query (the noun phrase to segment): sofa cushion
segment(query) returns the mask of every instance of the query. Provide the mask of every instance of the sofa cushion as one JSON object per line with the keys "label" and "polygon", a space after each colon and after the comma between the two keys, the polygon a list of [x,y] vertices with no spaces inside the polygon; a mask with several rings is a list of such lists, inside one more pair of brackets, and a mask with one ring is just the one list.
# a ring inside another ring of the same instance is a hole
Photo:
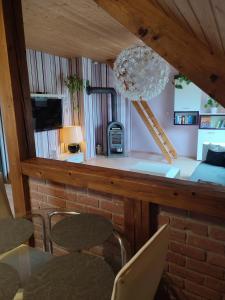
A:
{"label": "sofa cushion", "polygon": [[213,151],[209,149],[207,153],[206,159],[205,163],[212,165],[217,166],[225,167],[225,152],[221,152]]}

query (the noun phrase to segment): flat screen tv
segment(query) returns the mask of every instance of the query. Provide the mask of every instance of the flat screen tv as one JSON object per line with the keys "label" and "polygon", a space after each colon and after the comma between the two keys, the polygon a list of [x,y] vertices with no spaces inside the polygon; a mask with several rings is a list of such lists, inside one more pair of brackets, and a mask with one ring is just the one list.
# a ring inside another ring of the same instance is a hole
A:
{"label": "flat screen tv", "polygon": [[37,132],[56,129],[62,128],[62,99],[57,98],[39,97],[33,97],[31,98],[32,102],[32,106],[33,124],[35,131]]}

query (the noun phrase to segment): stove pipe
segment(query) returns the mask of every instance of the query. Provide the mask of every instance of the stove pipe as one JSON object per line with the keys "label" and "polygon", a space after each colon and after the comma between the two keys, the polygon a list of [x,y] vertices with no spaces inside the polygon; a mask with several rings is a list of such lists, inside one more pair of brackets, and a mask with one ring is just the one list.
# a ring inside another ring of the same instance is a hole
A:
{"label": "stove pipe", "polygon": [[117,94],[114,88],[110,88],[94,87],[87,86],[86,89],[86,91],[88,95],[95,94],[111,94],[111,100],[112,118],[112,122],[115,122],[117,118]]}

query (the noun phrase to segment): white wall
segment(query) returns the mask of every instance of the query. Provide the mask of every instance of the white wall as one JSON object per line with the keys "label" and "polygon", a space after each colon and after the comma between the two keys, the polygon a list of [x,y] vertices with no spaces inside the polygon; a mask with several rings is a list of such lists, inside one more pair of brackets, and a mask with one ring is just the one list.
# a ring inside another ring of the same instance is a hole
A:
{"label": "white wall", "polygon": [[[174,121],[174,86],[172,83],[173,77],[176,72],[175,69],[171,69],[170,79],[164,91],[158,96],[150,100],[149,99],[149,104],[162,127],[165,131],[168,136],[175,147],[179,156],[196,157],[197,149],[197,142],[198,126],[177,126],[173,125]],[[132,151],[151,152],[158,153],[162,154],[160,150],[154,141],[135,109],[132,106],[131,113],[131,147]]]}

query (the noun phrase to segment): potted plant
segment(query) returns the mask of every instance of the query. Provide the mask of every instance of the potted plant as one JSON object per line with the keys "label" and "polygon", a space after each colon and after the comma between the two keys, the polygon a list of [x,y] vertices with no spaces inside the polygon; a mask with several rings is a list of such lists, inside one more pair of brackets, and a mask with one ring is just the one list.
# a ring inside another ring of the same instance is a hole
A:
{"label": "potted plant", "polygon": [[77,74],[73,74],[73,75],[68,76],[65,81],[65,84],[69,90],[72,99],[73,107],[74,110],[78,110],[78,102],[76,93],[81,91],[84,87],[84,80],[80,78]]}
{"label": "potted plant", "polygon": [[185,85],[189,85],[191,82],[191,80],[190,80],[184,75],[180,73],[175,75],[174,74],[174,79],[173,83],[175,87],[175,88],[179,89],[183,89]]}
{"label": "potted plant", "polygon": [[217,112],[217,108],[218,110],[219,105],[214,99],[210,98],[208,98],[207,103],[203,106],[207,109],[208,108],[212,114],[216,114]]}

